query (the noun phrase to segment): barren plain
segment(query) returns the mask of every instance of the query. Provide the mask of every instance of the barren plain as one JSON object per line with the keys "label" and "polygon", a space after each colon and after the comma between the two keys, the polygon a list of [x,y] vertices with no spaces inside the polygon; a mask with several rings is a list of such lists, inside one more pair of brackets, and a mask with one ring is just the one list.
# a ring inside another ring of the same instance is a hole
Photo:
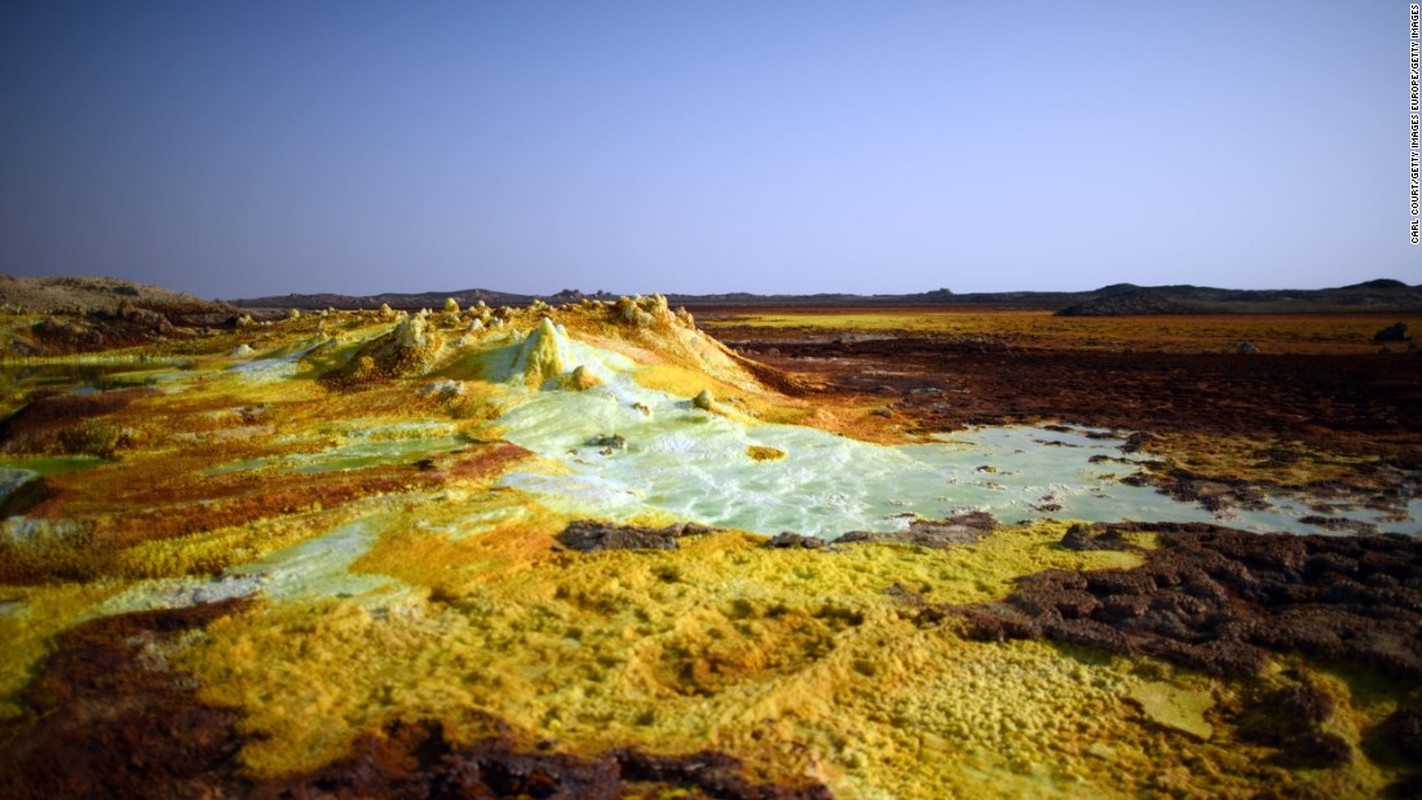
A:
{"label": "barren plain", "polygon": [[0,370],[0,788],[6,797],[96,796],[209,797],[1369,797],[1422,792],[1422,502],[1422,360],[1408,338],[1374,341],[1397,314],[1259,314],[1072,317],[1000,308],[674,308],[655,296],[496,308],[295,312],[276,319],[180,320],[138,307],[55,316],[12,309],[0,319],[7,356]]}

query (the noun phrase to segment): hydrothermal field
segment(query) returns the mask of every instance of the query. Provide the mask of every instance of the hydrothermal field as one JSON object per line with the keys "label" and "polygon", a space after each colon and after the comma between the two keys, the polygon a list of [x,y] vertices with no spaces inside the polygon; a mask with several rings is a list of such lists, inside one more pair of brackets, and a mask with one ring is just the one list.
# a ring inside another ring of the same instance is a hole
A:
{"label": "hydrothermal field", "polygon": [[1422,572],[1416,535],[1422,503],[1407,493],[1340,495],[1335,486],[1261,485],[1242,503],[1207,503],[1161,489],[1173,455],[1131,446],[1133,431],[1058,419],[911,432],[869,399],[832,394],[730,350],[656,296],[548,307],[306,313],[161,345],[6,361],[0,453],[0,787],[25,797],[115,785],[154,795],[335,789],[361,794],[490,792],[514,796],[894,797],[1368,796],[1407,782],[1422,717]]}

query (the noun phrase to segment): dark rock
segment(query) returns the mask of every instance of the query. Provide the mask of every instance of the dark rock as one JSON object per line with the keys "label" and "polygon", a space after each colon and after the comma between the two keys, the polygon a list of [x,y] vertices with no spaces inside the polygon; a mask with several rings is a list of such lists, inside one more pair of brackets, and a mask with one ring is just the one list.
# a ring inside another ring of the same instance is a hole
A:
{"label": "dark rock", "polygon": [[1054,597],[1051,611],[1062,619],[1069,620],[1087,618],[1097,609],[1100,603],[1095,596],[1085,591],[1069,591],[1059,593]]}
{"label": "dark rock", "polygon": [[1084,573],[1085,587],[1096,595],[1151,597],[1157,589],[1154,576],[1130,570],[1103,570]]}
{"label": "dark rock", "polygon": [[1078,523],[1072,525],[1064,536],[1060,543],[1065,548],[1077,551],[1102,550],[1127,550],[1136,548],[1124,539],[1119,530],[1113,529],[1095,529],[1091,526]]}
{"label": "dark rock", "polygon": [[1120,448],[1125,453],[1131,453],[1140,452],[1152,441],[1154,437],[1147,433],[1138,431],[1129,434]]}
{"label": "dark rock", "polygon": [[776,535],[762,545],[768,548],[793,548],[820,549],[825,546],[825,542],[817,537],[809,536],[793,532],[786,531]]}
{"label": "dark rock", "polygon": [[50,492],[44,478],[36,473],[26,470],[0,468],[0,519],[24,513],[47,498]]}
{"label": "dark rock", "polygon": [[1251,342],[1247,341],[1238,341],[1235,347],[1237,353],[1242,354],[1257,354],[1260,352],[1258,347]]}
{"label": "dark rock", "polygon": [[1332,531],[1350,533],[1356,535],[1370,535],[1377,532],[1376,524],[1360,520],[1356,520],[1343,517],[1326,517],[1319,515],[1308,515],[1301,518],[1299,522],[1320,527]]}
{"label": "dark rock", "polygon": [[604,434],[592,438],[589,442],[589,446],[618,450],[625,449],[627,445],[626,439],[622,436],[617,434]]}
{"label": "dark rock", "polygon": [[918,520],[911,522],[908,530],[884,532],[854,531],[848,532],[833,540],[832,544],[847,544],[867,542],[900,542],[938,549],[945,549],[954,545],[975,543],[992,531],[998,523],[990,514],[980,511],[973,511],[936,521]]}
{"label": "dark rock", "polygon": [[1351,559],[1337,553],[1319,553],[1312,555],[1305,569],[1310,576],[1317,578],[1333,573],[1349,576],[1356,575],[1359,568],[1356,559]]}
{"label": "dark rock", "polygon": [[[900,583],[894,583],[886,589],[885,593],[900,603],[903,607],[899,613],[901,618],[910,619],[921,627],[935,625],[952,616],[946,605],[930,603],[923,594],[907,587]],[[931,591],[931,587],[924,586],[923,592]]]}
{"label": "dark rock", "polygon": [[[1153,530],[1162,534],[1163,547],[1145,553],[1146,563],[1133,569],[1086,572],[1051,570],[1024,577],[1006,602],[953,608],[966,619],[970,638],[987,639],[1044,637],[1131,654],[1152,655],[1219,675],[1256,675],[1266,662],[1266,651],[1300,652],[1382,671],[1399,679],[1422,680],[1422,593],[1408,587],[1410,581],[1422,580],[1422,543],[1399,535],[1365,538],[1255,534],[1197,523],[1125,524],[1096,526],[1106,531]],[[1281,709],[1303,721],[1331,714],[1332,700],[1319,690],[1301,686],[1275,699]],[[1320,587],[1317,575],[1326,569],[1328,581]],[[1315,750],[1322,754],[1331,748],[1321,743]]]}
{"label": "dark rock", "polygon": [[1286,719],[1293,720],[1306,724],[1315,724],[1324,722],[1330,718],[1336,709],[1336,702],[1332,696],[1313,683],[1301,683],[1281,689],[1273,699],[1280,715]]}
{"label": "dark rock", "polygon": [[1396,800],[1417,800],[1422,799],[1422,769],[1410,773],[1388,787],[1384,796]]}
{"label": "dark rock", "polygon": [[1373,337],[1373,342],[1402,342],[1408,339],[1407,331],[1408,327],[1406,323],[1402,322],[1398,322],[1394,324],[1380,329]]}
{"label": "dark rock", "polygon": [[677,540],[681,536],[711,533],[713,529],[693,523],[674,524],[660,529],[617,525],[590,520],[578,520],[570,523],[558,537],[558,541],[570,548],[583,552],[596,552],[619,549],[640,550],[674,550],[679,548]]}
{"label": "dark rock", "polygon": [[1291,766],[1310,768],[1325,768],[1344,765],[1352,761],[1353,749],[1349,743],[1337,734],[1315,730],[1309,730],[1286,741],[1280,760]]}
{"label": "dark rock", "polygon": [[618,750],[610,755],[618,765],[621,778],[628,783],[642,781],[669,787],[698,789],[710,797],[776,800],[829,800],[831,795],[827,788],[817,783],[809,783],[799,786],[782,786],[755,783],[744,777],[742,763],[729,755],[708,751],[682,756],[665,756],[643,753],[636,750]]}
{"label": "dark rock", "polygon": [[102,332],[90,327],[79,320],[64,320],[51,316],[33,325],[30,330],[36,338],[47,343],[72,345],[85,344],[101,346],[105,343]]}
{"label": "dark rock", "polygon": [[1055,641],[1120,652],[1130,652],[1130,644],[1124,634],[1108,626],[1104,626],[1085,619],[1057,619],[1046,621],[1041,627],[1042,635]]}
{"label": "dark rock", "polygon": [[1407,757],[1422,763],[1422,708],[1399,708],[1383,722],[1382,727],[1387,740]]}
{"label": "dark rock", "polygon": [[1352,754],[1347,742],[1333,742],[1319,738],[1324,735],[1319,726],[1331,717],[1336,707],[1335,699],[1314,682],[1306,680],[1274,691],[1249,707],[1240,724],[1240,735],[1244,740],[1281,748],[1281,760],[1300,766],[1328,766],[1338,762],[1329,756],[1330,752],[1346,761]]}
{"label": "dark rock", "polygon": [[508,730],[501,737],[480,740],[459,748],[448,742],[439,723],[394,721],[377,734],[368,734],[358,741],[351,756],[307,774],[276,779],[257,786],[253,798],[338,796],[345,797],[473,798],[494,797],[613,799],[627,796],[633,786],[662,795],[690,791],[692,796],[748,798],[829,798],[824,786],[813,783],[783,786],[753,781],[745,775],[741,761],[713,750],[677,756],[649,754],[636,749],[620,749],[591,759],[521,747]]}
{"label": "dark rock", "polygon": [[787,786],[755,781],[746,776],[742,762],[728,755],[710,750],[676,756],[647,753],[637,749],[620,749],[591,759],[547,751],[537,745],[525,746],[504,722],[491,724],[502,733],[458,748],[447,740],[440,723],[429,721],[396,721],[357,741],[350,756],[307,774],[274,779],[255,787],[252,798],[331,797],[483,798],[487,797],[582,798],[611,800],[645,792],[666,795],[776,800],[816,800],[830,796],[824,786],[809,781]]}
{"label": "dark rock", "polygon": [[1042,635],[1042,626],[1035,617],[1008,603],[985,603],[972,606],[957,607],[952,609],[967,621],[966,637],[978,641],[1000,642],[1009,640],[1037,638]]}
{"label": "dark rock", "polygon": [[1128,620],[1135,620],[1145,615],[1151,606],[1148,598],[1140,595],[1108,595],[1101,599],[1099,606],[1092,616],[1096,620],[1110,624],[1122,623]]}

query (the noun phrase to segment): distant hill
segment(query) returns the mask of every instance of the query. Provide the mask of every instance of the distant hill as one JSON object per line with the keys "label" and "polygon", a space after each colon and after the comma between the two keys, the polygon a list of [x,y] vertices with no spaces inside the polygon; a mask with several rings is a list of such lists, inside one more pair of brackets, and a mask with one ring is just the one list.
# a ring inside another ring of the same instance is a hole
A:
{"label": "distant hill", "polygon": [[[1227,313],[1233,312],[1422,311],[1422,288],[1391,279],[1377,279],[1342,287],[1316,290],[1241,290],[1194,286],[1189,284],[1147,287],[1123,282],[1084,292],[1043,292],[1025,291],[957,294],[947,289],[908,294],[861,295],[836,293],[763,295],[741,292],[705,295],[667,294],[669,304],[696,307],[879,306],[977,306],[1043,309],[1066,315],[1087,316],[1153,314]],[[482,289],[467,289],[449,292],[391,293],[359,296],[332,294],[296,294],[233,300],[234,305],[255,310],[376,308],[383,304],[399,310],[439,309],[448,297],[467,307],[481,301],[492,306],[523,306],[539,299],[555,305],[587,298],[613,300],[617,296],[606,292],[589,294],[567,289],[551,295],[526,295]]]}
{"label": "distant hill", "polygon": [[1130,284],[1117,284],[1082,294],[1079,300],[1061,308],[1057,313],[1066,316],[1108,316],[1138,314],[1171,314],[1253,312],[1257,313],[1350,311],[1422,311],[1422,286],[1410,286],[1394,279],[1377,279],[1347,286],[1314,290],[1239,290],[1181,285],[1141,287]]}
{"label": "distant hill", "polygon": [[45,277],[19,277],[0,273],[0,308],[29,313],[116,314],[122,308],[141,309],[158,313],[175,319],[193,317],[223,319],[241,311],[234,306],[159,287],[116,278],[63,276]]}

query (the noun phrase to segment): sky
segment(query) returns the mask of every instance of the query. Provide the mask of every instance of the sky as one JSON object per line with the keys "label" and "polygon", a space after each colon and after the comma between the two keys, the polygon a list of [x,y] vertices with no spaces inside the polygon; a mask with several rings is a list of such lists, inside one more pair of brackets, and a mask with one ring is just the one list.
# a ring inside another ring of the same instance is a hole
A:
{"label": "sky", "polygon": [[353,294],[454,290],[757,293],[1084,290],[1119,282],[1255,288],[1322,288],[1385,276],[1422,284],[1422,248],[1408,244],[1408,4],[1391,0],[1136,2],[874,2],[739,0],[420,2],[11,0],[0,16],[0,271],[18,275],[111,275],[224,299],[323,291]]}

